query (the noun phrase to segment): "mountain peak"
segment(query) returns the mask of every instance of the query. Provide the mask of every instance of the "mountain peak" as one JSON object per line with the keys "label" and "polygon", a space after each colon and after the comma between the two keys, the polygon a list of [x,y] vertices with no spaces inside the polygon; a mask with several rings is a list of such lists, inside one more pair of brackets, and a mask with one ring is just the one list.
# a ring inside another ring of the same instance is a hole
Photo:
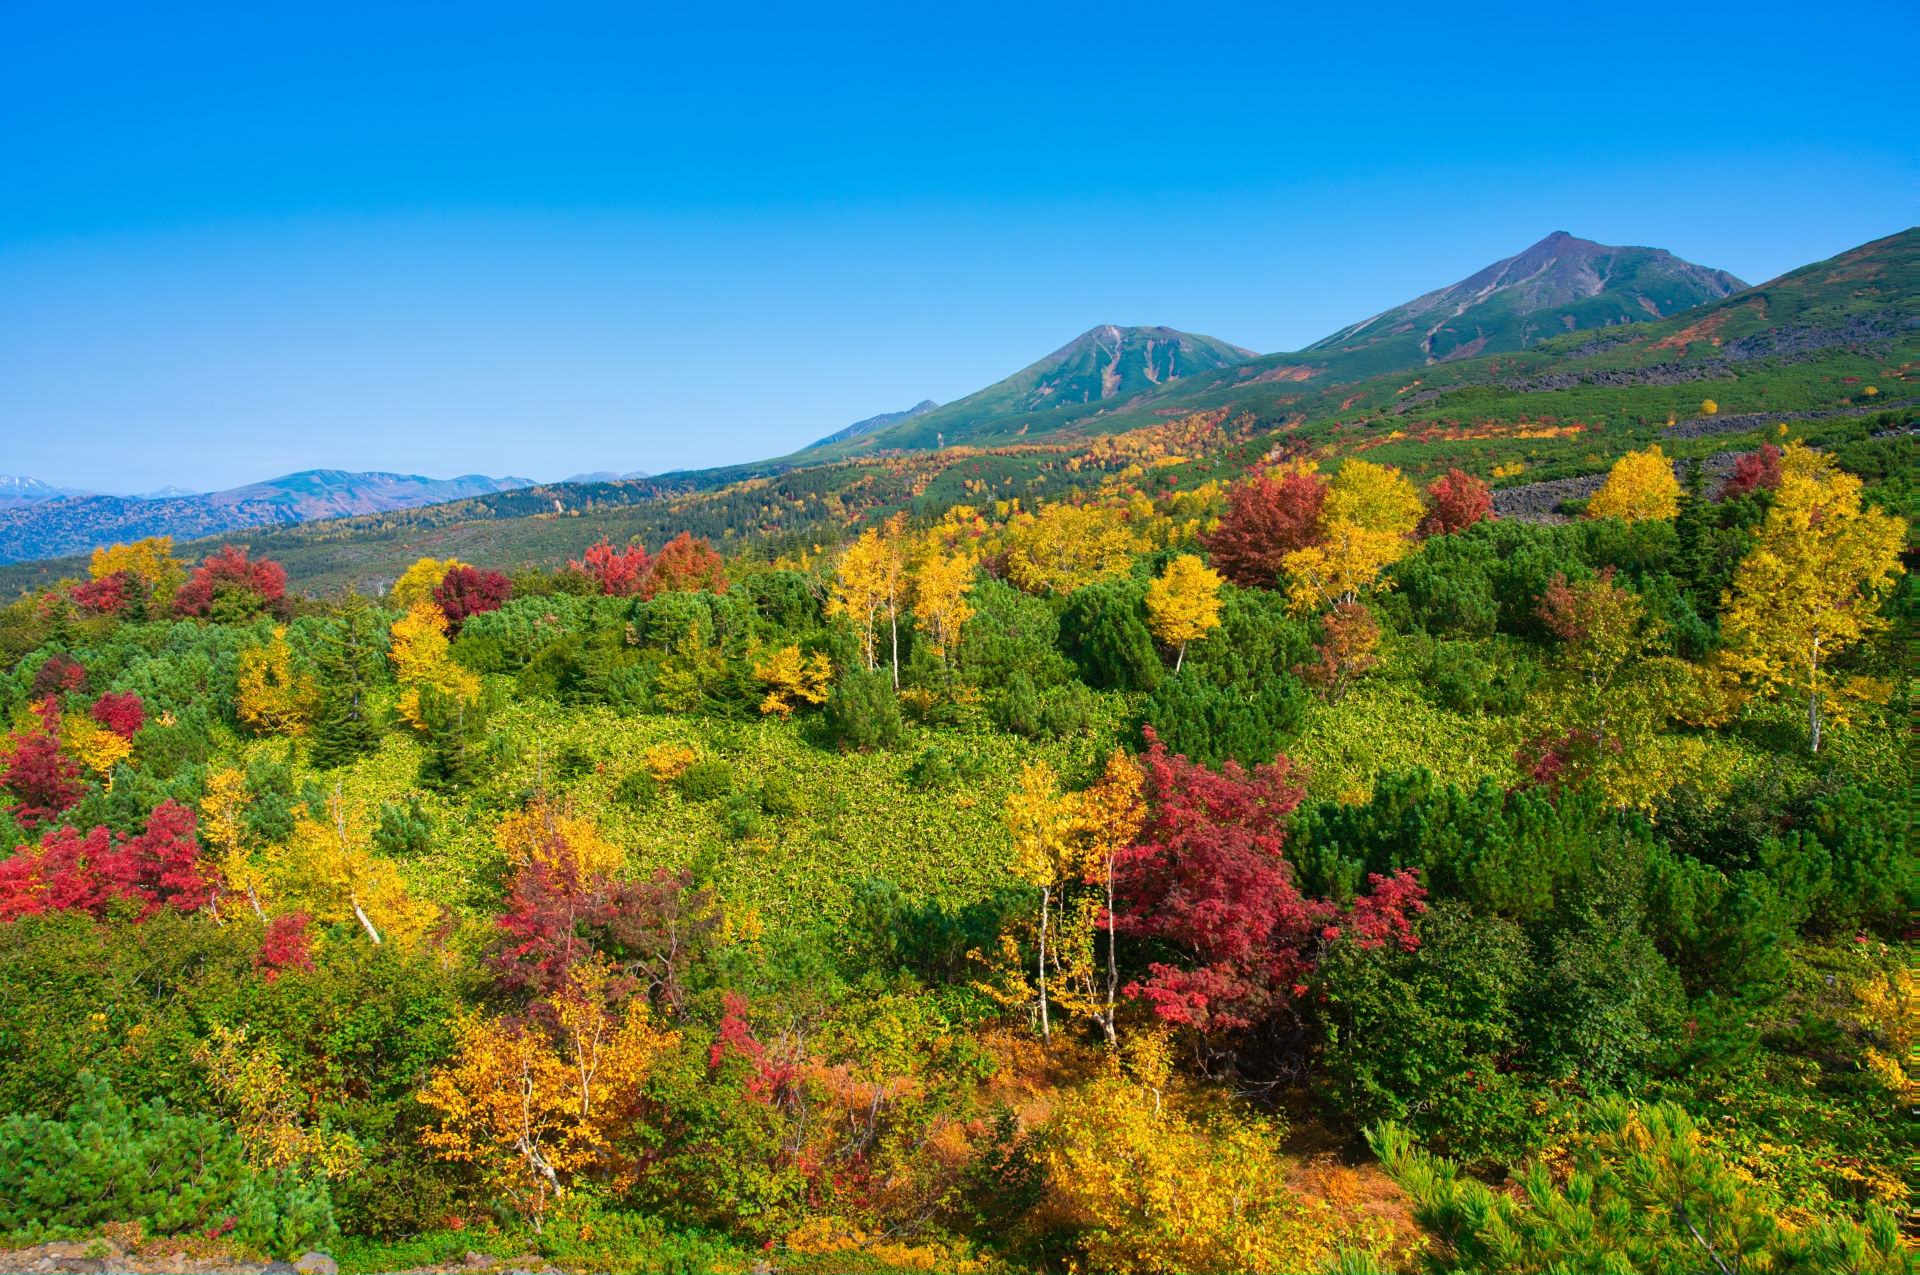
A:
{"label": "mountain peak", "polygon": [[937,409],[939,405],[930,399],[924,399],[913,407],[904,411],[880,414],[855,423],[810,445],[813,448],[847,440],[882,429],[897,423],[924,415]]}
{"label": "mountain peak", "polygon": [[1379,357],[1361,360],[1367,365],[1410,367],[1522,348],[1563,332],[1659,319],[1744,289],[1748,285],[1725,271],[1695,265],[1659,248],[1603,245],[1559,229],[1514,256],[1497,261],[1456,284],[1437,289],[1308,346],[1302,353],[1355,354],[1380,344]]}

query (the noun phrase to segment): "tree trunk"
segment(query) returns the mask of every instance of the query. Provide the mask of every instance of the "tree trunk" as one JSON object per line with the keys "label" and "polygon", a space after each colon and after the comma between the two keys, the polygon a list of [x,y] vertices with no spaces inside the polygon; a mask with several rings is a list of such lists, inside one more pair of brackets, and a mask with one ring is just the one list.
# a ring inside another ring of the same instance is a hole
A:
{"label": "tree trunk", "polygon": [[1115,997],[1117,986],[1116,925],[1114,911],[1113,863],[1112,855],[1108,853],[1106,860],[1107,927],[1109,932],[1106,1009],[1102,1024],[1106,1040],[1110,1047],[1118,1044],[1115,1022]]}
{"label": "tree trunk", "polygon": [[1820,746],[1822,727],[1822,721],[1820,711],[1820,694],[1814,690],[1809,697],[1810,751],[1817,754]]}
{"label": "tree trunk", "polygon": [[898,631],[897,608],[890,603],[889,608],[892,652],[892,673],[893,689],[897,692],[899,688],[898,665]]}
{"label": "tree trunk", "polygon": [[1180,646],[1176,661],[1176,675],[1180,672],[1184,661],[1184,654],[1187,647],[1187,642],[1183,641]]}
{"label": "tree trunk", "polygon": [[1048,998],[1046,978],[1046,954],[1050,900],[1050,886],[1043,886],[1041,920],[1039,942],[1038,981],[1040,1015],[1044,1041],[1050,1044],[1050,1028]]}

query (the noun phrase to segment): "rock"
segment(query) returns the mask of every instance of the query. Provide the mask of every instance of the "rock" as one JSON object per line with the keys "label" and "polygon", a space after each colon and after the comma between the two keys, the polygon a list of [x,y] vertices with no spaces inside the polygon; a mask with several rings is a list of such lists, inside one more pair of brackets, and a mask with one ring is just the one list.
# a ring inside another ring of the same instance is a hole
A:
{"label": "rock", "polygon": [[311,1251],[302,1256],[292,1267],[300,1275],[339,1275],[338,1266],[334,1259],[323,1253]]}
{"label": "rock", "polygon": [[281,1261],[275,1261],[261,1268],[260,1275],[295,1275],[296,1268],[291,1264]]}
{"label": "rock", "polygon": [[469,1250],[465,1255],[464,1264],[468,1270],[477,1272],[488,1270],[500,1264],[500,1259],[491,1255]]}
{"label": "rock", "polygon": [[109,1265],[103,1258],[62,1257],[54,1259],[53,1270],[71,1275],[104,1275]]}

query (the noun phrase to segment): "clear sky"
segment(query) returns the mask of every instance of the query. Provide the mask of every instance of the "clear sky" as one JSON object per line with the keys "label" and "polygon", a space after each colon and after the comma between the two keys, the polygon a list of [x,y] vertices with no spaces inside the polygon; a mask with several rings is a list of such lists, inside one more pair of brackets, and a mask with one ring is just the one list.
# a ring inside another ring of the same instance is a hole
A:
{"label": "clear sky", "polygon": [[216,489],[311,467],[556,478],[587,469],[662,470],[778,456],[870,414],[959,397],[1013,372],[1099,323],[1174,325],[1266,352],[1294,348],[1563,230],[1607,243],[1656,245],[1755,282],[1915,223],[1916,117],[1909,96],[1917,7],[1871,0],[1840,12],[1811,4],[1581,5],[894,4],[886,6],[239,4],[0,3],[0,470],[97,490]]}

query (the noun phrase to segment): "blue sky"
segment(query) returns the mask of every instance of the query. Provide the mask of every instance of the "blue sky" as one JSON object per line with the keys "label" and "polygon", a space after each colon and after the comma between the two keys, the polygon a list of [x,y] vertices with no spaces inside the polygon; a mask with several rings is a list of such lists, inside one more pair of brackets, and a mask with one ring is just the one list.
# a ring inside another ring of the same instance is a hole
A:
{"label": "blue sky", "polygon": [[309,467],[560,477],[581,470],[692,467],[783,454],[864,415],[968,394],[1101,323],[1166,323],[1265,351],[1293,348],[1563,230],[1607,243],[1653,244],[1756,282],[1915,222],[1914,116],[1898,68],[1917,31],[1912,5],[1868,2],[1837,18],[1811,5],[1577,6],[695,6],[119,5],[0,3],[0,471],[95,489],[220,488]]}

